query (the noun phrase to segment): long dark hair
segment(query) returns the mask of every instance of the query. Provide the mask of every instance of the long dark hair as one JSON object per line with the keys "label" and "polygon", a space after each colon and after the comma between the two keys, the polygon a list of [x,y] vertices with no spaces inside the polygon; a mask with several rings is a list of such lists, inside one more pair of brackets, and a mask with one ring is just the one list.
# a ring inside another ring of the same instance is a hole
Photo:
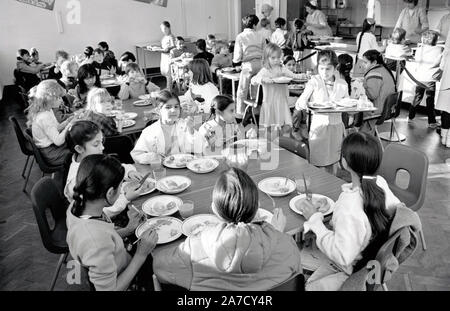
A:
{"label": "long dark hair", "polygon": [[94,139],[97,134],[101,131],[98,125],[91,121],[84,120],[80,120],[73,124],[69,131],[67,131],[65,138],[66,144],[68,148],[73,154],[77,154],[75,147],[76,145],[83,146],[88,142]]}
{"label": "long dark hair", "polygon": [[80,93],[83,94],[87,93],[89,91],[87,86],[84,81],[84,79],[91,77],[95,77],[95,82],[94,86],[100,88],[101,86],[100,80],[96,69],[94,65],[90,64],[86,64],[84,65],[83,65],[79,68],[77,76]]}
{"label": "long dark hair", "polygon": [[219,95],[215,97],[214,97],[212,101],[211,108],[211,112],[209,120],[211,117],[216,115],[217,111],[224,111],[229,105],[234,103],[233,99],[230,96],[226,95]]}
{"label": "long dark hair", "polygon": [[98,154],[94,155],[90,155],[83,159],[79,167],[76,179],[76,183],[73,196],[74,202],[72,210],[73,215],[79,217],[83,214],[86,202],[99,199],[106,198],[107,191],[111,188],[118,190],[120,184],[124,177],[125,171],[120,162],[116,159],[108,155]]}
{"label": "long dark hair", "polygon": [[370,62],[372,62],[376,61],[377,64],[385,68],[392,78],[395,86],[396,84],[396,80],[392,72],[387,66],[384,60],[383,56],[379,51],[375,50],[368,50],[370,51],[366,51],[363,55],[363,57],[367,58]]}
{"label": "long dark hair", "polygon": [[363,23],[362,31],[360,35],[359,41],[357,45],[357,57],[355,58],[358,58],[358,55],[360,51],[362,39],[365,33],[369,31],[375,24],[375,20],[374,20],[370,18],[366,18]]}
{"label": "long dark hair", "polygon": [[212,200],[217,212],[221,218],[228,222],[236,224],[240,222],[246,223],[250,223],[256,215],[258,208],[258,190],[253,180],[242,170],[236,168],[232,168],[222,173],[216,183],[213,191]]}
{"label": "long dark hair", "polygon": [[348,54],[342,54],[338,56],[338,64],[337,69],[339,72],[344,78],[348,85],[348,89],[350,96],[351,94],[351,85],[352,79],[350,74],[352,69],[353,69],[353,58]]}
{"label": "long dark hair", "polygon": [[212,75],[211,72],[210,67],[208,63],[205,59],[194,59],[190,64],[189,69],[191,70],[193,74],[192,83],[200,85],[204,85],[208,83],[209,82],[213,83]]}
{"label": "long dark hair", "polygon": [[347,164],[358,176],[360,180],[363,201],[364,211],[368,218],[372,229],[372,238],[369,245],[363,252],[363,256],[364,260],[370,260],[374,258],[380,246],[386,241],[391,221],[391,217],[387,211],[385,202],[386,196],[384,190],[377,185],[375,176],[381,163],[383,155],[380,144],[375,137],[369,134],[361,132],[357,132],[349,135],[345,138],[342,147],[342,157],[346,160]]}

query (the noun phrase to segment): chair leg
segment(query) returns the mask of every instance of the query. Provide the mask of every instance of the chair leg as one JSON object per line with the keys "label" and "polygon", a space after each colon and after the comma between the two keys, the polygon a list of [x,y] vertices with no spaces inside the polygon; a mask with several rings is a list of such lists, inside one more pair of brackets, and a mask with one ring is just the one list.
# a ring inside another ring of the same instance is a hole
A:
{"label": "chair leg", "polygon": [[393,119],[392,122],[394,131],[395,131],[398,141],[401,145],[402,142],[402,140],[401,136],[400,136],[395,124],[395,119]]}
{"label": "chair leg", "polygon": [[378,131],[378,128],[375,124],[375,135],[379,142],[382,150],[383,153],[384,151],[384,147]]}
{"label": "chair leg", "polygon": [[26,168],[27,168],[30,156],[27,156],[27,158],[24,166],[23,169],[21,176],[25,179],[27,177],[25,176]]}
{"label": "chair leg", "polygon": [[387,286],[386,283],[384,283],[383,282],[382,287],[384,291],[389,291]]}
{"label": "chair leg", "polygon": [[64,262],[68,255],[68,253],[65,253],[60,256],[52,281],[50,288],[50,291],[53,291],[59,274],[63,262],[63,260]]}
{"label": "chair leg", "polygon": [[162,291],[162,289],[159,281],[156,276],[156,275],[153,274],[152,279],[153,279],[154,291]]}
{"label": "chair leg", "polygon": [[427,248],[423,232],[424,231],[420,230],[419,233],[421,239],[423,250],[426,251],[427,249]]}
{"label": "chair leg", "polygon": [[33,156],[31,164],[29,168],[25,183],[23,188],[23,192],[27,193],[26,192],[26,187],[28,183],[29,179],[32,169],[34,162],[34,158]]}

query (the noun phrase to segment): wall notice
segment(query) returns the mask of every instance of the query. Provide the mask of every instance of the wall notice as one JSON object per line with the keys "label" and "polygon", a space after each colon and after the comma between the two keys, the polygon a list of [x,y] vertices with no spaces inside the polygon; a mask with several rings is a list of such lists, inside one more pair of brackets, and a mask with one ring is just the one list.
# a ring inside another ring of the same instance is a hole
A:
{"label": "wall notice", "polygon": [[55,0],[16,0],[19,2],[34,6],[49,10],[53,11]]}

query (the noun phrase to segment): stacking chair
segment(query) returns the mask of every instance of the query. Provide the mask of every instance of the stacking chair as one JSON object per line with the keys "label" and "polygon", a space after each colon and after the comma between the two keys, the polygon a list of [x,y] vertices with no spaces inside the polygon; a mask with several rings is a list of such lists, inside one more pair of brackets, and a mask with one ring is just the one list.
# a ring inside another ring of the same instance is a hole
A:
{"label": "stacking chair", "polygon": [[[60,255],[60,257],[51,283],[50,290],[53,290],[62,265],[67,259],[69,253],[69,249],[66,240],[67,231],[66,222],[66,214],[67,204],[54,180],[48,177],[44,177],[35,184],[31,192],[31,201],[41,237],[44,247],[51,253]],[[51,228],[47,219],[47,213],[51,216],[54,224],[53,228]],[[50,214],[46,212],[50,210]]]}
{"label": "stacking chair", "polygon": [[309,149],[306,143],[299,141],[289,137],[285,137],[283,136],[279,138],[279,146],[295,154],[308,161],[309,161]]}
{"label": "stacking chair", "polygon": [[[243,117],[243,125],[245,126],[252,123],[256,125],[259,125],[259,111],[258,111],[262,104],[263,100],[263,90],[262,85],[258,85],[255,98],[253,99],[252,85],[250,85],[250,99],[244,100],[244,102],[246,106]],[[247,116],[247,114],[250,109],[251,113],[251,116]]]}
{"label": "stacking chair", "polygon": [[[33,148],[32,147],[26,138],[24,132],[19,123],[15,117],[11,116],[9,120],[12,124],[17,137],[20,148],[23,154],[27,157],[26,160],[22,173],[22,178],[26,179],[24,184],[23,191],[25,191],[29,178],[34,162],[33,152]],[[26,170],[31,156],[32,159],[26,178],[25,176]]]}
{"label": "stacking chair", "polygon": [[298,274],[298,275],[283,283],[274,287],[268,291],[305,291],[305,278],[303,274]]}
{"label": "stacking chair", "polygon": [[[52,174],[52,175],[57,172],[62,171],[64,166],[63,165],[57,166],[53,166],[48,164],[42,156],[40,151],[38,147],[35,144],[33,140],[31,131],[29,128],[25,130],[25,137],[30,145],[32,146],[34,158],[38,164],[38,165],[42,172],[42,177],[44,177],[46,173],[47,174]],[[27,181],[28,183],[28,179],[27,177]]]}
{"label": "stacking chair", "polygon": [[[387,181],[392,192],[407,206],[414,211],[419,210],[424,205],[427,183],[429,161],[426,155],[422,152],[406,145],[398,144],[390,144],[386,149],[384,153],[382,162],[378,173]],[[409,183],[406,189],[401,188],[396,181],[398,174],[400,170],[404,170],[408,172],[409,176]],[[426,250],[426,245],[422,229],[419,232],[422,243],[423,250]]]}

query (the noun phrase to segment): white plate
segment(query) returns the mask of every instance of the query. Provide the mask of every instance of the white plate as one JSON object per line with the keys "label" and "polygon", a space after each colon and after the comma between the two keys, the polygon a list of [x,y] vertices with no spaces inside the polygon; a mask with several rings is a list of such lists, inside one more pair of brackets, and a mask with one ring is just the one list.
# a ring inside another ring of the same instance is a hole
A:
{"label": "white plate", "polygon": [[140,107],[144,106],[148,106],[152,105],[152,102],[149,100],[141,100],[133,102],[133,105]]}
{"label": "white plate", "polygon": [[137,113],[133,112],[127,112],[123,114],[123,116],[125,119],[129,119],[130,120],[135,119],[138,115]]}
{"label": "white plate", "polygon": [[195,215],[188,218],[184,221],[182,227],[182,231],[185,236],[190,236],[193,234],[198,233],[205,229],[206,227],[210,226],[214,226],[222,222],[214,215],[212,214],[198,214],[200,215]]}
{"label": "white plate", "polygon": [[354,99],[343,99],[337,102],[337,106],[349,108],[356,107],[358,104],[358,100]]}
{"label": "white plate", "polygon": [[[306,196],[307,195],[304,194],[297,196],[290,200],[289,205],[291,209],[291,210],[300,215],[302,215],[302,212],[298,209],[296,205],[297,201],[302,200],[306,200]],[[315,200],[317,200],[323,198],[327,199],[330,206],[329,210],[325,213],[324,212],[324,216],[326,216],[332,213],[333,213],[334,209],[335,202],[329,198],[323,195],[317,194],[313,194],[312,196],[313,204]]]}
{"label": "white plate", "polygon": [[142,209],[144,213],[150,216],[167,216],[172,215],[178,211],[180,206],[184,203],[179,197],[168,195],[159,195],[161,196],[156,196],[149,199],[142,204]]}
{"label": "white plate", "polygon": [[[288,195],[295,191],[296,187],[296,183],[288,178],[280,177],[271,177],[263,180],[258,183],[258,188],[263,192],[273,197],[283,197]],[[285,192],[280,190],[284,188]]]}
{"label": "white plate", "polygon": [[291,90],[301,90],[305,89],[305,85],[299,84],[292,84],[288,86],[288,89]]}
{"label": "white plate", "polygon": [[104,85],[118,85],[118,81],[115,79],[107,79],[109,80],[105,80],[101,81],[101,84]]}
{"label": "white plate", "polygon": [[144,223],[140,225],[136,228],[135,235],[139,238],[144,232],[153,227],[155,227],[158,238],[157,244],[163,244],[168,243],[174,241],[179,238],[182,234],[182,223],[179,219],[171,217],[159,217],[157,218],[153,218],[148,220]]}
{"label": "white plate", "polygon": [[200,159],[196,159],[191,161],[187,164],[187,168],[193,172],[199,174],[204,174],[209,173],[213,171],[219,166],[219,162],[217,160],[213,159],[202,158]]}
{"label": "white plate", "polygon": [[274,78],[273,81],[278,84],[286,84],[290,83],[293,79],[289,77],[276,77],[278,78]]}
{"label": "white plate", "polygon": [[192,161],[195,157],[193,155],[189,154],[175,154],[166,157],[163,162],[163,165],[169,168],[176,169],[186,168],[188,162]]}
{"label": "white plate", "polygon": [[235,68],[231,67],[225,67],[227,68],[223,68],[222,71],[225,72],[231,72],[235,71]]}
{"label": "white plate", "polygon": [[321,104],[315,103],[310,103],[309,106],[310,108],[319,109],[325,109],[334,108],[334,106],[331,102],[328,102],[324,103],[319,103]]}
{"label": "white plate", "polygon": [[180,193],[184,191],[191,185],[191,181],[188,177],[182,176],[167,176],[157,181],[157,185],[156,186],[158,190],[164,193],[169,194],[176,194]]}
{"label": "white plate", "polygon": [[128,128],[133,126],[137,123],[135,122],[137,121],[127,119],[123,120],[123,123],[122,127],[124,128]]}
{"label": "white plate", "polygon": [[[151,178],[147,178],[147,179],[142,187],[141,187],[140,191],[140,196],[146,195],[152,193],[155,189],[156,191],[156,182],[155,180]],[[130,189],[135,189],[139,184],[139,182],[137,181],[128,181],[130,182],[125,182],[123,185],[123,189],[126,190]]]}
{"label": "white plate", "polygon": [[273,216],[273,215],[271,212],[261,208],[259,208],[255,217],[252,221],[253,222],[260,222],[264,221],[268,223],[271,223]]}
{"label": "white plate", "polygon": [[140,100],[150,100],[152,98],[151,95],[152,94],[144,94],[146,95],[142,95],[138,97]]}
{"label": "white plate", "polygon": [[[244,146],[247,150],[247,154],[250,155],[255,151],[256,151],[261,154],[263,154],[267,153],[267,147],[268,141],[265,139],[242,139],[244,140],[239,140],[233,143],[230,147],[234,145],[240,145]],[[228,151],[228,148],[222,151],[222,155],[226,155]]]}
{"label": "white plate", "polygon": [[101,80],[105,80],[114,78],[114,75],[110,74],[106,74],[101,76],[100,77]]}

